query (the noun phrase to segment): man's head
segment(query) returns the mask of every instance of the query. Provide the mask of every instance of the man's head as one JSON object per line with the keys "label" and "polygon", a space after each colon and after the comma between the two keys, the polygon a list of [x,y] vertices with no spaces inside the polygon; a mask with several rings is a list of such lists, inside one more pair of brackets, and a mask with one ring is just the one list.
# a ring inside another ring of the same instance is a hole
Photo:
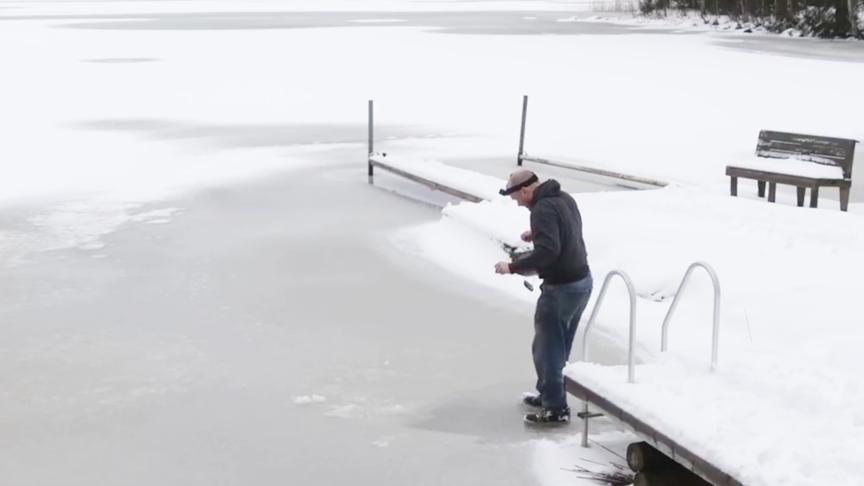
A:
{"label": "man's head", "polygon": [[532,204],[535,190],[539,184],[539,179],[532,171],[521,169],[510,174],[507,183],[506,188],[499,191],[500,195],[509,195],[512,199],[516,201],[519,206],[528,207]]}

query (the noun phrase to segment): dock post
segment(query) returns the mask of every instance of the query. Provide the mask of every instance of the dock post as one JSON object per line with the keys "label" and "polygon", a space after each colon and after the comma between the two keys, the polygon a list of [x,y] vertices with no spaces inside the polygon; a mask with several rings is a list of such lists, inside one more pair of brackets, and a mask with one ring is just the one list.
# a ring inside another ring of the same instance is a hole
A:
{"label": "dock post", "polygon": [[373,183],[373,179],[374,171],[372,161],[371,159],[373,151],[373,100],[368,100],[368,152],[367,161],[368,177],[368,181],[371,185]]}
{"label": "dock post", "polygon": [[522,166],[522,159],[524,152],[524,141],[526,125],[527,106],[528,100],[528,96],[523,94],[523,100],[521,121],[521,125],[519,145],[519,149],[517,159],[517,166]]}
{"label": "dock post", "polygon": [[581,446],[586,448],[589,447],[588,441],[589,425],[589,417],[588,402],[586,399],[583,406],[583,428],[582,441]]}

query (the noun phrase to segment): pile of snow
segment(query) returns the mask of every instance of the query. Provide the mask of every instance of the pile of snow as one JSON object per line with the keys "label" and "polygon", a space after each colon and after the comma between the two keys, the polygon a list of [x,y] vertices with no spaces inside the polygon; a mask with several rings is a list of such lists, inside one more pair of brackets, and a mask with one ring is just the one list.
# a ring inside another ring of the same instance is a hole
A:
{"label": "pile of snow", "polygon": [[321,395],[314,394],[312,395],[306,395],[294,397],[293,402],[297,405],[305,405],[322,403],[326,402],[326,397]]}

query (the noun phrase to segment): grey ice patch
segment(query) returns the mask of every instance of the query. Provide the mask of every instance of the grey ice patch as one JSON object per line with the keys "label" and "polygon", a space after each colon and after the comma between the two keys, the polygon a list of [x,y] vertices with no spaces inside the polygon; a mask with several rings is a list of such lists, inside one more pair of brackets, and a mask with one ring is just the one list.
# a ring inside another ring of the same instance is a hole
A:
{"label": "grey ice patch", "polygon": [[388,416],[397,415],[401,415],[406,413],[406,407],[400,404],[394,404],[381,407],[376,412],[380,415]]}
{"label": "grey ice patch", "polygon": [[[555,22],[560,18],[574,14],[571,10],[532,13],[535,18],[532,22],[524,22],[519,13],[492,11],[427,12],[377,12],[375,20],[399,18],[402,22],[356,22],[358,15],[369,15],[356,12],[216,12],[95,15],[35,16],[7,16],[1,20],[24,20],[33,19],[62,21],[61,27],[79,29],[128,30],[175,30],[192,31],[327,28],[354,26],[380,27],[384,25],[406,27],[434,28],[437,34],[497,35],[616,35],[637,32],[638,26],[607,24],[592,24],[569,22]],[[642,30],[639,34],[652,34],[653,30]]]}
{"label": "grey ice patch", "polygon": [[148,211],[136,214],[130,218],[130,221],[148,224],[165,224],[170,222],[172,216],[181,211],[179,208],[164,208],[162,209]]}
{"label": "grey ice patch", "polygon": [[389,447],[396,438],[395,436],[384,436],[372,442],[372,446],[373,445],[379,448],[384,448]]}
{"label": "grey ice patch", "polygon": [[139,58],[132,57],[128,58],[102,58],[86,59],[81,62],[94,63],[139,63],[156,62],[160,60],[156,58]]}
{"label": "grey ice patch", "polygon": [[356,23],[363,23],[365,24],[374,23],[378,24],[383,23],[396,23],[405,22],[405,19],[385,18],[378,19],[354,19],[349,22]]}
{"label": "grey ice patch", "polygon": [[325,416],[346,419],[358,418],[365,415],[361,407],[356,404],[346,404],[348,405],[336,406],[324,414]]}
{"label": "grey ice patch", "polygon": [[[366,143],[365,125],[324,123],[318,124],[284,124],[280,125],[246,124],[227,125],[195,124],[170,120],[139,118],[127,119],[100,119],[73,123],[66,126],[77,129],[126,132],[139,134],[154,140],[177,140],[201,143],[218,147],[278,147],[302,145],[313,143],[324,145]],[[396,134],[395,138],[406,138],[427,132],[422,127],[376,126],[376,130],[382,130]]]}

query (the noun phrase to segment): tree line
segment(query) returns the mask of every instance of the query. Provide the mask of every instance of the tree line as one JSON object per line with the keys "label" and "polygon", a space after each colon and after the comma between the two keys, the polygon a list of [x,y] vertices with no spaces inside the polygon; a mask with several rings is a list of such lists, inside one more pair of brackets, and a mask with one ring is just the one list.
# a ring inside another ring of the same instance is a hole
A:
{"label": "tree line", "polygon": [[864,27],[861,23],[863,0],[640,0],[639,7],[643,14],[666,14],[669,10],[700,12],[707,23],[708,17],[725,15],[738,22],[764,28],[769,31],[782,32],[788,29],[796,29],[804,35],[831,38],[855,37],[864,38]]}

